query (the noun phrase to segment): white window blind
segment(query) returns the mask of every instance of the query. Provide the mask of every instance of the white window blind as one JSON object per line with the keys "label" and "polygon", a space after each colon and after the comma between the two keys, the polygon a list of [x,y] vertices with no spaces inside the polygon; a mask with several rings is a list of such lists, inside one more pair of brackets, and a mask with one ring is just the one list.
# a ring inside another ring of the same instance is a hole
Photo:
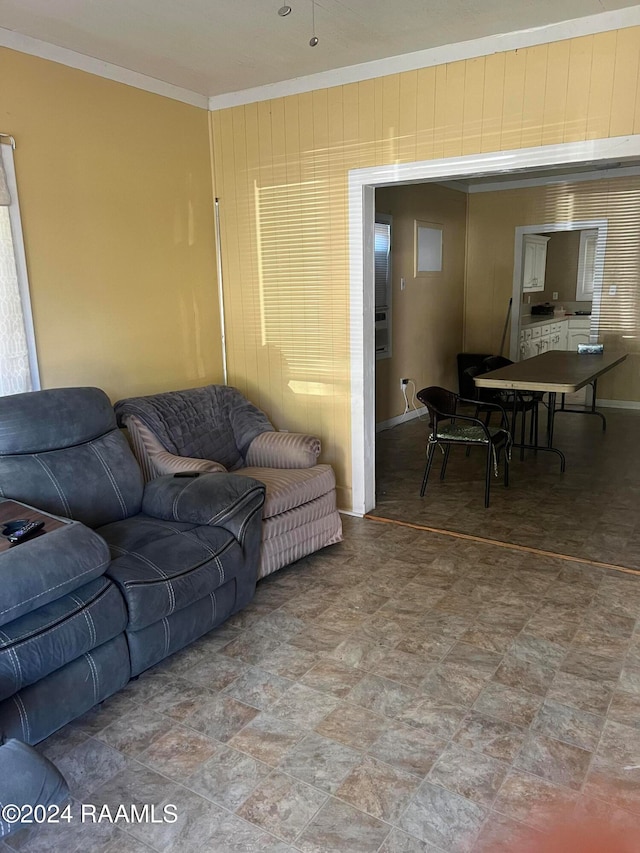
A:
{"label": "white window blind", "polygon": [[390,257],[391,223],[384,221],[376,221],[374,234],[375,268],[375,305],[376,309],[390,306]]}
{"label": "white window blind", "polygon": [[597,230],[586,230],[580,232],[580,238],[579,255],[576,297],[576,301],[588,301],[592,300],[594,291],[594,283],[597,237],[598,233]]}
{"label": "white window blind", "polygon": [[376,217],[374,229],[374,267],[375,289],[375,343],[376,359],[383,359],[390,358],[392,354],[391,343],[392,332],[391,313],[392,288],[391,259],[392,220],[390,215],[378,213]]}
{"label": "white window blind", "polygon": [[0,396],[24,392],[39,388],[37,364],[23,244],[12,150],[9,145],[3,144],[0,148]]}

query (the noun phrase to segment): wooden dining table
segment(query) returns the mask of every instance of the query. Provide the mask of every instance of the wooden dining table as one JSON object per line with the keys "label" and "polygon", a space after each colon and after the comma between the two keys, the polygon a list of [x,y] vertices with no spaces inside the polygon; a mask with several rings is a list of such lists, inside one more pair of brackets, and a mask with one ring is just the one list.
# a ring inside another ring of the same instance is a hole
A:
{"label": "wooden dining table", "polygon": [[[599,377],[625,360],[628,354],[621,352],[583,353],[555,350],[473,377],[476,387],[514,391],[512,431],[515,426],[517,403],[517,392],[535,391],[548,393],[547,446],[523,444],[513,444],[524,449],[545,450],[558,454],[561,462],[561,471],[565,470],[566,459],[562,451],[553,446],[554,423],[556,414],[562,412],[573,412],[596,415],[602,419],[604,430],[606,426],[606,419],[596,408],[597,382]],[[565,406],[565,395],[575,392],[588,385],[594,388],[590,407],[570,408]],[[557,394],[562,394],[562,407],[556,408]]]}

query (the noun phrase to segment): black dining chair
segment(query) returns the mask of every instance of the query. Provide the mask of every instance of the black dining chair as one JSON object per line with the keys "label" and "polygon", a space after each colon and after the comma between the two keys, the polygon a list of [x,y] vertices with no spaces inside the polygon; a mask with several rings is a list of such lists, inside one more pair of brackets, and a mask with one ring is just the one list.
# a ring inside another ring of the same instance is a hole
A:
{"label": "black dining chair", "polygon": [[465,399],[450,391],[438,386],[430,386],[417,392],[417,398],[429,411],[431,432],[427,444],[427,460],[420,493],[420,497],[424,496],[428,479],[433,462],[435,450],[438,445],[444,451],[440,479],[444,478],[451,447],[457,445],[468,447],[473,446],[486,446],[485,499],[485,507],[489,507],[491,475],[492,466],[497,477],[500,452],[504,453],[504,485],[508,487],[509,477],[509,461],[512,439],[509,431],[506,413],[500,405],[483,403],[483,406],[489,406],[501,413],[501,427],[490,427],[479,418],[459,413],[459,405],[466,404],[475,405],[477,401]]}
{"label": "black dining chair", "polygon": [[[522,414],[520,429],[520,459],[524,460],[524,450],[526,427],[526,417],[529,412],[531,416],[529,431],[529,443],[536,447],[538,443],[539,405],[543,400],[544,396],[543,392],[511,391],[506,390],[502,391],[495,391],[493,400],[512,412],[513,416],[511,431],[514,436],[516,427],[515,419],[518,414]],[[483,364],[486,373],[515,363],[502,355],[485,357]]]}

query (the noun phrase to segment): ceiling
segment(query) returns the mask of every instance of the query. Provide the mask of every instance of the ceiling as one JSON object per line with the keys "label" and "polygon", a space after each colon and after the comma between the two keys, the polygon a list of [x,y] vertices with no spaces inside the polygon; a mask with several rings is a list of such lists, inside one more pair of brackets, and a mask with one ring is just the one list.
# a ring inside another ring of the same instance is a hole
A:
{"label": "ceiling", "polygon": [[487,36],[533,28],[635,6],[637,0],[493,0],[316,0],[316,32],[320,44],[310,48],[312,0],[288,0],[293,12],[283,19],[276,12],[285,0],[0,0],[0,28],[11,31],[207,96],[215,96],[398,55]]}

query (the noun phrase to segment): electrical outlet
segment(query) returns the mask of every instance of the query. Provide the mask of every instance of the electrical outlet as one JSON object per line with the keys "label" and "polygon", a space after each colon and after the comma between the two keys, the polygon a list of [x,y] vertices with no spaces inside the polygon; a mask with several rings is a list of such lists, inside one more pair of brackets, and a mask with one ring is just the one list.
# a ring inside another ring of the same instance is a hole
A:
{"label": "electrical outlet", "polygon": [[407,378],[401,378],[400,381],[400,386],[401,390],[404,390],[408,384],[410,380]]}
{"label": "electrical outlet", "polygon": [[558,299],[559,292],[553,292],[552,294],[552,298],[554,301]]}

